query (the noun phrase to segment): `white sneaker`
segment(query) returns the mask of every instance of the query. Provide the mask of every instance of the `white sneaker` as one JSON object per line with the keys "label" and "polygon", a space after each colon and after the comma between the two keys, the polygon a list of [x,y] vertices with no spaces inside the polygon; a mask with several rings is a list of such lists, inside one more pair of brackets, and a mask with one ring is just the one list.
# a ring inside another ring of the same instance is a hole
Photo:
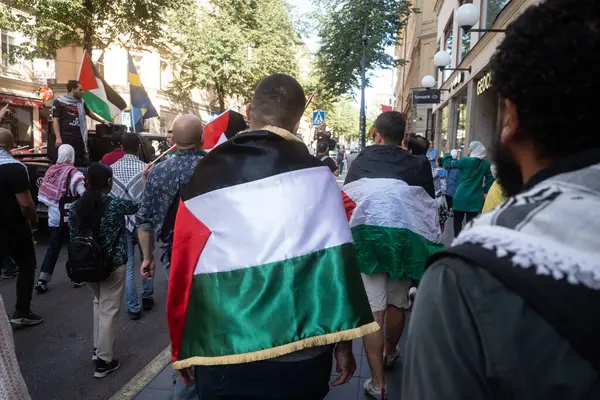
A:
{"label": "white sneaker", "polygon": [[377,400],[382,400],[387,399],[387,396],[385,392],[385,389],[377,388],[373,383],[372,378],[369,378],[364,382],[363,387],[366,393],[373,398]]}
{"label": "white sneaker", "polygon": [[408,292],[408,310],[411,310],[415,298],[417,293],[417,287],[414,287],[414,286],[410,288]]}
{"label": "white sneaker", "polygon": [[400,352],[397,346],[394,352],[394,353],[387,355],[384,356],[384,369],[389,370],[393,369],[395,365],[395,363],[399,356]]}

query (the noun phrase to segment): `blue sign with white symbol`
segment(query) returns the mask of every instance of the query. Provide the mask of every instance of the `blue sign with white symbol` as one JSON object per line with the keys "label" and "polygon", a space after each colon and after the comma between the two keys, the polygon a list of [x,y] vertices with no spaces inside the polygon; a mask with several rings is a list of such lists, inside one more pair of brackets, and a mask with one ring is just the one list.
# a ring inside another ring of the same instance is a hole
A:
{"label": "blue sign with white symbol", "polygon": [[314,113],[313,111],[312,125],[314,126],[318,126],[322,125],[325,121],[325,111],[315,111]]}

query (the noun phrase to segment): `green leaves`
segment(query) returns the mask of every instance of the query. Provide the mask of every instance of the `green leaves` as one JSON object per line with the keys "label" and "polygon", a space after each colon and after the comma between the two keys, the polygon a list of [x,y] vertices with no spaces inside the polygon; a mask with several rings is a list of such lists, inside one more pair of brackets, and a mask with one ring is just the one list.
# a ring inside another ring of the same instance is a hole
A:
{"label": "green leaves", "polygon": [[213,6],[201,6],[192,0],[180,5],[178,9],[170,14],[168,22],[173,48],[173,60],[184,67],[181,74],[174,82],[174,90],[181,96],[185,96],[195,87],[215,90],[219,98],[220,108],[224,110],[226,97],[241,96],[248,99],[256,85],[262,78],[273,73],[297,74],[296,50],[299,40],[283,0],[213,0]]}
{"label": "green leaves", "polygon": [[367,70],[390,68],[403,62],[402,60],[396,60],[386,52],[386,48],[396,45],[401,39],[400,34],[407,16],[413,11],[406,0],[314,0],[320,8],[318,17],[319,37],[321,44],[321,48],[317,56],[317,67],[322,73],[323,84],[327,86],[332,95],[339,96],[347,94],[360,86],[361,65],[363,50],[363,39],[365,24],[367,27],[367,39],[366,66]]}
{"label": "green leaves", "polygon": [[[29,59],[36,57],[53,57],[57,49],[74,43],[98,49],[103,49],[118,41],[129,49],[161,48],[165,45],[162,41],[164,24],[163,14],[178,3],[174,0],[14,0],[0,3],[0,26],[10,30],[21,32],[30,39],[17,48],[17,56]],[[91,34],[85,36],[86,31]]]}

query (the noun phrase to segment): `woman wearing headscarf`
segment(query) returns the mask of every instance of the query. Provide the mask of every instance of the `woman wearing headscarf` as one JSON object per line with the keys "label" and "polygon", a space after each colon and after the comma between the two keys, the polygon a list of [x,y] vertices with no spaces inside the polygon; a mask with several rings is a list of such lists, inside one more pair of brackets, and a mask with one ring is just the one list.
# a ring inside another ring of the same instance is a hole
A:
{"label": "woman wearing headscarf", "polygon": [[452,158],[451,154],[447,154],[443,160],[443,164],[444,168],[455,168],[460,170],[460,176],[459,185],[453,199],[454,221],[454,235],[457,237],[462,229],[464,218],[468,223],[475,218],[482,210],[484,203],[484,194],[487,193],[494,181],[491,171],[490,164],[485,158],[488,153],[482,143],[478,141],[472,141],[469,146],[470,151],[469,156],[458,160]]}
{"label": "woman wearing headscarf", "polygon": [[44,293],[48,291],[48,284],[51,280],[62,246],[62,229],[66,210],[61,210],[61,201],[70,196],[74,198],[81,196],[85,191],[85,179],[83,174],[74,166],[75,152],[71,145],[63,144],[58,149],[57,163],[51,166],[46,172],[38,193],[38,201],[48,206],[48,224],[50,236],[50,242],[43,261],[39,278],[35,288],[38,293]]}

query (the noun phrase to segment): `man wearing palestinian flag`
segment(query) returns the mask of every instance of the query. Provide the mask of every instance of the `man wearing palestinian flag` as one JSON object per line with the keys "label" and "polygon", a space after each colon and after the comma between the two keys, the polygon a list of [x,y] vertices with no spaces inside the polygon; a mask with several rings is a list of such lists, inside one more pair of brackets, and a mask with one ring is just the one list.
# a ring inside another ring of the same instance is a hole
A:
{"label": "man wearing palestinian flag", "polygon": [[381,330],[364,338],[365,350],[373,378],[364,382],[365,392],[378,399],[384,397],[385,387],[383,366],[392,367],[398,355],[397,345],[404,327],[405,309],[409,308],[408,293],[412,280],[419,280],[423,274],[426,261],[433,254],[442,249],[431,167],[425,156],[414,156],[400,147],[404,137],[406,122],[404,116],[398,112],[384,112],[375,121],[374,138],[376,145],[364,149],[351,165],[344,186],[344,202],[356,248],[359,265],[370,305],[377,323],[381,326],[386,318],[386,340]]}
{"label": "man wearing palestinian flag", "polygon": [[298,129],[305,105],[304,90],[294,79],[286,75],[271,75],[259,84],[247,109],[250,129],[215,147],[198,165],[191,179],[182,191],[175,228],[167,310],[172,347],[174,368],[182,371],[194,366],[198,398],[323,399],[328,392],[333,350],[336,356],[339,375],[333,385],[347,383],[356,368],[350,341],[378,330],[370,309],[356,261],[354,248],[339,188],[329,170],[308,153],[307,147],[292,134]]}

